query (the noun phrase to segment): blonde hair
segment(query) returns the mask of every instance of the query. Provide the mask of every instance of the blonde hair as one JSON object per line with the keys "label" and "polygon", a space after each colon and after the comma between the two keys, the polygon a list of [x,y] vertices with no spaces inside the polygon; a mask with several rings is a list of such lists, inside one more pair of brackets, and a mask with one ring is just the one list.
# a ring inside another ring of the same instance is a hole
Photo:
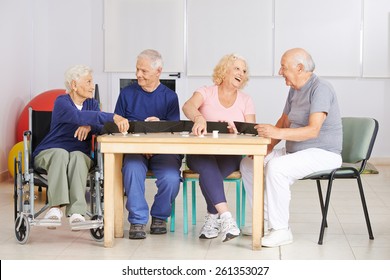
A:
{"label": "blonde hair", "polygon": [[91,68],[85,65],[75,65],[68,69],[65,73],[65,86],[67,90],[67,92],[71,92],[72,87],[71,85],[72,81],[76,81],[77,82],[80,78],[88,75],[93,73],[91,72],[93,72]]}
{"label": "blonde hair", "polygon": [[242,84],[241,88],[245,87],[246,83],[248,82],[249,78],[248,66],[246,60],[241,56],[237,54],[230,54],[223,56],[216,66],[215,66],[212,77],[213,81],[215,85],[220,85],[223,81],[225,77],[226,73],[231,65],[237,60],[241,60],[245,63],[246,69],[247,67],[246,72],[243,78]]}

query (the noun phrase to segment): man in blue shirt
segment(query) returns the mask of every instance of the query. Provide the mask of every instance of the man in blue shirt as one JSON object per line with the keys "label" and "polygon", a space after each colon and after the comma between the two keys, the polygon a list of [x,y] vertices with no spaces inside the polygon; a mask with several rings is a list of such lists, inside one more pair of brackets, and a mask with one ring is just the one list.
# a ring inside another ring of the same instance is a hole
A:
{"label": "man in blue shirt", "polygon": [[[148,204],[145,198],[145,182],[147,170],[151,170],[156,178],[157,193],[154,198],[150,211],[152,217],[152,221],[150,229],[150,234],[164,234],[167,232],[166,227],[166,219],[170,216],[172,203],[175,199],[178,193],[181,179],[180,175],[180,171],[182,160],[182,156],[173,154],[160,154],[156,155],[146,154],[126,154],[124,157],[122,170],[123,178],[123,183],[127,197],[126,207],[129,212],[128,220],[131,224],[129,234],[129,239],[142,239],[146,238],[146,227],[149,217],[149,209]],[[137,58],[136,67],[136,74],[137,82],[126,87],[121,91],[116,104],[115,113],[124,117],[131,121],[158,121],[162,120],[171,121],[180,121],[180,114],[178,98],[176,93],[164,85],[160,83],[160,75],[162,71],[163,63],[161,55],[157,51],[148,49],[140,53]]]}

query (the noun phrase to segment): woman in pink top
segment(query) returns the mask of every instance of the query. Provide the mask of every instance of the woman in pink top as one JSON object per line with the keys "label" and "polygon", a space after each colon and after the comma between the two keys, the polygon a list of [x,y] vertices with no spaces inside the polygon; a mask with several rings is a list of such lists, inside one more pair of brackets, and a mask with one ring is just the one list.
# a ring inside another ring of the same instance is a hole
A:
{"label": "woman in pink top", "polygon": [[[214,85],[202,87],[196,90],[190,99],[186,101],[183,107],[183,112],[188,118],[194,122],[192,133],[197,136],[207,133],[207,121],[224,121],[228,122],[232,132],[236,130],[233,122],[236,121],[255,123],[255,111],[253,101],[251,97],[241,91],[248,81],[248,72],[246,60],[241,56],[234,54],[230,54],[224,56],[214,69],[213,76]],[[187,155],[187,163],[189,168],[200,174],[199,181],[202,193],[205,198],[207,205],[207,213],[204,224],[198,238],[216,238],[221,231],[223,242],[227,241],[238,236],[240,231],[228,208],[223,185],[223,179],[235,171],[239,170],[241,156],[237,155]]]}

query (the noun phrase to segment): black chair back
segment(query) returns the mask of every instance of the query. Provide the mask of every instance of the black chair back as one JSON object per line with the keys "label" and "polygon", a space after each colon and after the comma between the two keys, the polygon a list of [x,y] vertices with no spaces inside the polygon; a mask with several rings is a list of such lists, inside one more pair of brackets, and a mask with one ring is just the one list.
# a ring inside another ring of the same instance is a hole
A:
{"label": "black chair back", "polygon": [[31,144],[30,142],[31,148],[30,146],[32,153],[35,149],[47,134],[49,133],[50,129],[52,113],[51,111],[41,111],[33,110],[30,106],[29,114],[30,112],[29,119],[29,129],[31,132]]}

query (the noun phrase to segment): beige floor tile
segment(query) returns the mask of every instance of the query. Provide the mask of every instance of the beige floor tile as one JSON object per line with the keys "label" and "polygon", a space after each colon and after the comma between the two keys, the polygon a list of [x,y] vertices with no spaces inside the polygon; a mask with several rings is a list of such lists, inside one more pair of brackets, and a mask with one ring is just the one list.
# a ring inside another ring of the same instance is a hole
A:
{"label": "beige floor tile", "polygon": [[[65,217],[63,221],[63,225],[55,230],[51,230],[41,227],[31,227],[28,244],[22,245],[15,241],[13,209],[13,180],[0,183],[0,259],[5,260],[110,260],[248,260],[390,260],[390,166],[378,166],[379,174],[362,176],[371,221],[375,239],[369,241],[358,191],[354,181],[336,182],[333,189],[328,216],[329,227],[325,231],[323,246],[318,244],[321,216],[316,185],[314,181],[299,181],[291,188],[292,198],[290,209],[290,219],[294,240],[292,244],[275,248],[264,248],[258,251],[251,250],[252,242],[251,237],[241,236],[229,242],[221,242],[220,237],[210,240],[200,240],[198,236],[206,211],[206,206],[198,185],[196,191],[197,204],[196,211],[196,225],[191,225],[191,196],[189,191],[189,234],[183,235],[182,195],[180,191],[176,201],[176,225],[175,232],[169,232],[165,235],[148,235],[145,240],[131,240],[127,239],[129,226],[126,209],[124,215],[124,238],[117,238],[113,248],[104,248],[103,243],[93,240],[89,231],[72,232]],[[230,210],[235,217],[236,202],[235,188],[232,183],[225,188]],[[147,195],[148,201],[152,201],[155,190],[154,183],[148,180]],[[247,201],[246,224],[251,225],[251,210]],[[36,193],[38,206],[43,204],[44,193]]]}

